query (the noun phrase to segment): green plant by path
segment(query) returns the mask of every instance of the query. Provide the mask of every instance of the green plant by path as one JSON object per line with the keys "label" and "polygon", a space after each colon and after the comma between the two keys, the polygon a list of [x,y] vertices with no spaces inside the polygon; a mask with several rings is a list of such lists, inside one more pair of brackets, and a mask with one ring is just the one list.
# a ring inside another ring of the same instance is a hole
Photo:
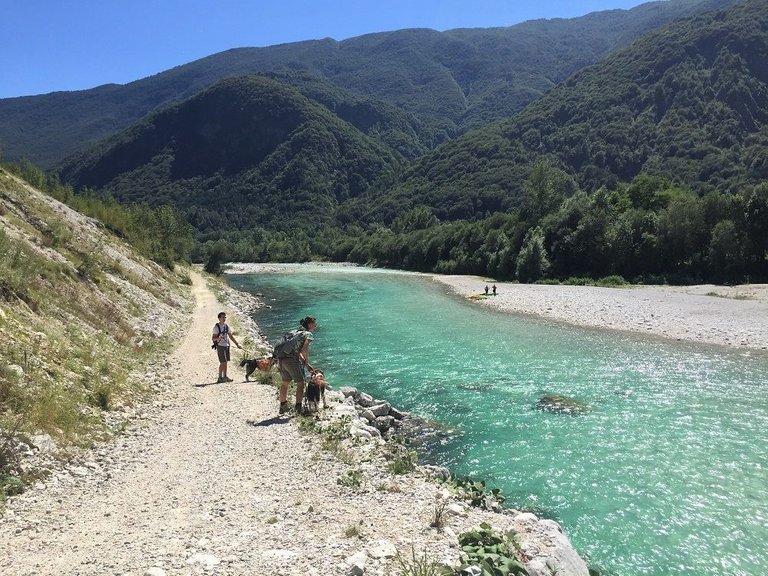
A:
{"label": "green plant by path", "polygon": [[483,508],[489,510],[497,510],[502,507],[506,499],[498,488],[487,489],[485,481],[481,480],[474,480],[468,477],[461,478],[452,476],[445,482],[470,502],[472,506]]}
{"label": "green plant by path", "polygon": [[411,546],[411,558],[405,558],[398,552],[396,559],[400,568],[399,576],[450,576],[456,573],[451,568],[429,559],[425,549],[419,556]]}
{"label": "green plant by path", "polygon": [[349,487],[355,490],[359,490],[362,486],[363,482],[363,472],[357,469],[346,471],[342,476],[337,479],[337,483],[343,486]]}
{"label": "green plant by path", "polygon": [[515,555],[515,551],[509,540],[502,537],[487,523],[482,523],[479,529],[463,533],[458,537],[459,543],[466,558],[459,570],[463,570],[471,566],[480,567],[480,576],[527,576],[528,572]]}

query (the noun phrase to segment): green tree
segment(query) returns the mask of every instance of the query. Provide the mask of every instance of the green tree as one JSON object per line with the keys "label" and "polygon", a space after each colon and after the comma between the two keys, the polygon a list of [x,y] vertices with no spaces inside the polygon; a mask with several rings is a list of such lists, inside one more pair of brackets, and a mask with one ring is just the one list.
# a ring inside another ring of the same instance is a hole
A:
{"label": "green tree", "polygon": [[744,214],[748,247],[747,257],[750,269],[756,275],[762,279],[768,278],[768,184],[763,183],[755,187],[746,199]]}
{"label": "green tree", "polygon": [[219,275],[221,272],[221,265],[227,261],[227,250],[223,241],[218,241],[213,247],[204,266],[204,270],[210,274]]}
{"label": "green tree", "polygon": [[541,227],[536,227],[528,232],[524,240],[522,248],[519,253],[516,260],[516,274],[519,281],[525,283],[535,282],[545,276],[549,268],[549,263],[544,245],[544,237]]}
{"label": "green tree", "polygon": [[743,269],[743,244],[734,222],[730,220],[723,220],[714,227],[709,245],[708,258],[709,270],[713,278],[720,282],[736,279]]}
{"label": "green tree", "polygon": [[572,195],[576,188],[575,182],[564,172],[552,166],[547,160],[541,159],[536,162],[532,168],[529,177],[524,185],[523,206],[523,216],[532,224],[538,223],[541,218],[557,209],[562,203],[565,197]]}

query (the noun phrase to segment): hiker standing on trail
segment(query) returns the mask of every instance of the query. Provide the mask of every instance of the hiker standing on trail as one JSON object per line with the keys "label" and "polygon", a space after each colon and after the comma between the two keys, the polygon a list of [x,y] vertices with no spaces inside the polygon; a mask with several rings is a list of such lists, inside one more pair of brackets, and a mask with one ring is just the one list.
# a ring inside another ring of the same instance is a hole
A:
{"label": "hiker standing on trail", "polygon": [[232,382],[233,380],[227,376],[227,364],[230,360],[230,340],[240,349],[241,347],[235,338],[226,322],[226,313],[221,311],[218,315],[218,323],[214,324],[212,335],[213,346],[217,351],[219,362],[219,369],[217,383]]}
{"label": "hiker standing on trail", "polygon": [[287,398],[290,382],[294,381],[296,385],[295,409],[297,413],[301,413],[301,407],[304,394],[305,376],[305,365],[310,371],[314,371],[308,360],[308,352],[309,346],[313,339],[312,331],[316,329],[317,325],[316,319],[310,315],[300,320],[300,326],[299,330],[293,330],[284,336],[282,341],[274,347],[274,353],[279,362],[278,367],[282,382],[279,392],[279,414],[285,414],[289,409]]}
{"label": "hiker standing on trail", "polygon": [[497,286],[494,284],[493,283],[492,290],[492,294],[495,296],[497,293]]}
{"label": "hiker standing on trail", "polygon": [[489,286],[487,285],[485,285],[485,295],[487,296],[489,292]]}

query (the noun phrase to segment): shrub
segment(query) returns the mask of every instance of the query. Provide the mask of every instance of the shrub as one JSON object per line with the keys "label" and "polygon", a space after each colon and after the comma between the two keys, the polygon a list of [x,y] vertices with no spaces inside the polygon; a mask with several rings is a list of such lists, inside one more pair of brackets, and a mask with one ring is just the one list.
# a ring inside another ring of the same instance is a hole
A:
{"label": "shrub", "polygon": [[363,478],[362,471],[356,469],[354,470],[350,470],[345,473],[337,479],[337,483],[343,486],[346,486],[356,490],[362,486]]}
{"label": "shrub", "polygon": [[469,531],[460,535],[458,539],[463,551],[467,558],[461,569],[465,569],[471,566],[479,566],[482,576],[510,575],[527,576],[528,572],[516,557],[514,547],[510,542],[510,537],[506,540],[496,533],[487,523],[483,523],[478,530]]}
{"label": "shrub", "polygon": [[603,287],[626,286],[628,283],[622,276],[618,275],[611,275],[597,280],[596,285]]}
{"label": "shrub", "polygon": [[435,528],[440,532],[445,525],[445,515],[449,501],[441,499],[437,499],[434,504],[433,509],[433,513],[431,523],[430,521],[430,526]]}
{"label": "shrub", "polygon": [[563,285],[591,285],[595,282],[591,278],[587,277],[571,277],[564,280],[562,282]]}
{"label": "shrub", "polygon": [[418,459],[418,454],[414,451],[402,450],[397,454],[395,455],[393,460],[389,463],[388,468],[391,473],[395,475],[407,474],[415,470]]}
{"label": "shrub", "polygon": [[467,498],[472,506],[493,510],[500,508],[505,503],[505,498],[498,488],[488,490],[484,481],[479,481],[473,480],[467,477],[461,478],[452,477],[446,482]]}
{"label": "shrub", "polygon": [[396,559],[400,567],[400,576],[448,576],[454,573],[449,567],[439,564],[434,561],[428,559],[425,549],[420,556],[416,555],[415,550],[412,545],[411,550],[411,559],[404,559],[398,552]]}

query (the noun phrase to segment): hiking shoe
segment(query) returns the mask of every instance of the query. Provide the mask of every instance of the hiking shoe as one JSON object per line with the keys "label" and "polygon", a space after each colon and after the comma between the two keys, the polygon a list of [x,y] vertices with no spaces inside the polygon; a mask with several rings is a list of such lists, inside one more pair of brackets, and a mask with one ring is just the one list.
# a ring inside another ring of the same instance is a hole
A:
{"label": "hiking shoe", "polygon": [[222,383],[226,382],[226,380],[225,378],[220,376],[217,380],[217,383]]}
{"label": "hiking shoe", "polygon": [[234,380],[228,377],[224,377],[224,382],[233,382]]}
{"label": "hiking shoe", "polygon": [[294,407],[294,409],[297,415],[302,415],[303,413],[302,408],[302,404],[300,403],[296,403]]}
{"label": "hiking shoe", "polygon": [[288,412],[289,410],[289,405],[287,401],[283,401],[285,402],[280,402],[279,410],[279,414],[284,414]]}

